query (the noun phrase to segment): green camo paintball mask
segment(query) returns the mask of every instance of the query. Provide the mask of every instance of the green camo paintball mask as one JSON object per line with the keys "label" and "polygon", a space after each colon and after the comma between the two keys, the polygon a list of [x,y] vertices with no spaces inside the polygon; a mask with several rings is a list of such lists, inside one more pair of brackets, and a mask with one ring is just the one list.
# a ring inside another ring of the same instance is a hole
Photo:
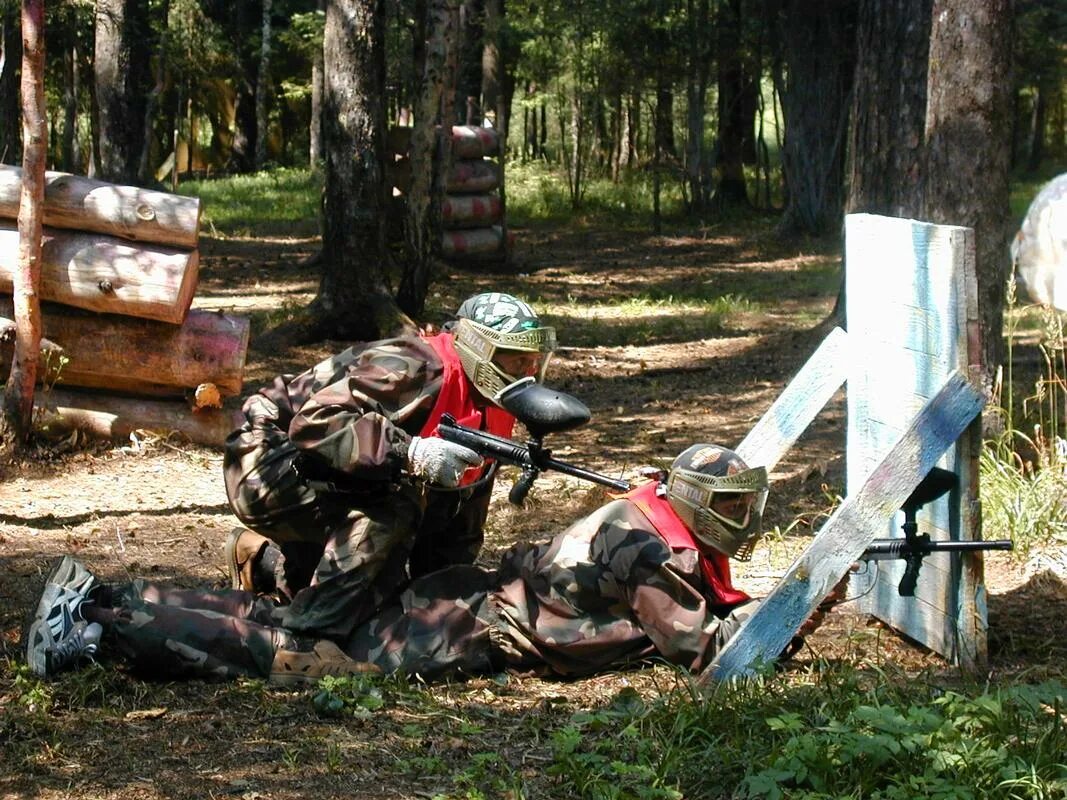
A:
{"label": "green camo paintball mask", "polygon": [[698,444],[690,447],[675,459],[667,477],[667,499],[674,510],[700,543],[740,561],[748,561],[762,533],[762,516],[768,493],[768,481],[765,467],[749,468],[734,451],[714,444]]}
{"label": "green camo paintball mask", "polygon": [[557,347],[554,328],[542,326],[536,314],[528,304],[508,294],[498,293],[483,293],[470,298],[461,305],[457,313],[458,320],[453,329],[455,346],[465,372],[478,391],[491,401],[510,384],[531,376],[542,381],[552,352]]}

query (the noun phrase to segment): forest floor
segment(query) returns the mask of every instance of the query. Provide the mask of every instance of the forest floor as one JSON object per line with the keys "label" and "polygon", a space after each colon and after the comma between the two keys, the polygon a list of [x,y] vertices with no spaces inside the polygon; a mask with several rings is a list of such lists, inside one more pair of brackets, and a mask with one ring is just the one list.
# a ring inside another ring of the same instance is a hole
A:
{"label": "forest floor", "polygon": [[[0,798],[400,798],[510,796],[501,786],[523,786],[527,797],[568,796],[565,777],[547,775],[554,733],[578,712],[604,706],[626,687],[650,697],[676,684],[677,674],[660,664],[571,682],[512,676],[420,688],[387,682],[381,709],[332,719],[315,713],[312,691],[283,691],[252,680],[231,684],[156,682],[131,675],[104,654],[101,665],[42,684],[28,678],[19,648],[20,628],[54,556],[74,553],[107,581],[140,575],[187,585],[222,584],[222,542],[235,523],[223,493],[219,452],[149,436],[119,446],[66,441],[44,448],[32,460],[5,465],[0,476]],[[664,464],[693,440],[737,444],[819,343],[836,292],[839,256],[832,242],[781,243],[760,226],[739,235],[715,228],[656,237],[609,228],[520,229],[515,263],[509,267],[447,268],[434,286],[427,320],[438,323],[473,290],[503,290],[533,299],[559,331],[560,346],[549,381],[581,397],[594,412],[590,425],[557,438],[555,456],[631,478],[643,464]],[[301,370],[349,343],[337,342],[261,352],[254,335],[313,296],[317,276],[301,263],[318,245],[314,239],[224,239],[204,236],[198,306],[250,314],[255,321],[245,383],[248,392],[278,373]],[[985,558],[990,617],[989,668],[993,681],[1061,675],[1067,650],[1067,555],[1052,549],[1026,558],[996,552]],[[737,584],[756,596],[769,590],[816,530],[843,488],[844,400],[840,392],[774,471],[766,527],[778,530],[737,573]],[[905,675],[954,674],[939,658],[845,606],[838,608],[781,675],[799,681],[820,660],[847,659]],[[512,542],[556,531],[605,499],[602,491],[551,475],[543,476],[523,511],[506,504],[507,472],[499,485],[483,560],[488,564]],[[714,313],[694,298],[727,298]]]}

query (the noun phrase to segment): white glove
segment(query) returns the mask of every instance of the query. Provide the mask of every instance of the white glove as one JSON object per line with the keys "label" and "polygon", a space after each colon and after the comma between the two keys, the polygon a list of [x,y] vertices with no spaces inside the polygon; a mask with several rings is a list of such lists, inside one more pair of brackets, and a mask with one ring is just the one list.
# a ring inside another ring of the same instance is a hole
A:
{"label": "white glove", "polygon": [[458,486],[464,473],[468,469],[481,466],[484,460],[478,453],[464,446],[450,442],[438,437],[416,437],[412,438],[408,451],[408,470],[412,475],[425,479],[427,482],[449,488]]}

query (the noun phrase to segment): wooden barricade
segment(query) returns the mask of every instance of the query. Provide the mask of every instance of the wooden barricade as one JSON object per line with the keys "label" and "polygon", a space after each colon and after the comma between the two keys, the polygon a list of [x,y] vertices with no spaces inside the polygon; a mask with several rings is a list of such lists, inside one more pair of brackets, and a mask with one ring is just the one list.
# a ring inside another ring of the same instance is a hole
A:
{"label": "wooden barricade", "polygon": [[[977,513],[977,461],[980,444],[980,413],[987,399],[981,380],[973,238],[971,229],[868,215],[846,217],[846,254],[848,334],[836,328],[737,449],[749,465],[773,467],[843,382],[848,379],[848,495],[815,539],[701,676],[702,682],[745,675],[772,661],[874,538],[900,538],[902,504],[935,465],[958,475],[960,488],[924,505],[918,515],[919,526],[935,539],[970,540],[982,539]],[[986,621],[981,552],[927,557],[914,597],[897,592],[904,565],[880,560],[878,570],[853,578],[850,593],[863,596],[865,610],[968,670],[979,668],[986,658]]]}
{"label": "wooden barricade", "polygon": [[[54,350],[43,363],[40,378],[47,388],[37,392],[36,405],[53,429],[67,423],[98,436],[124,438],[137,428],[182,431],[191,441],[220,447],[231,426],[230,416],[219,409],[224,399],[241,394],[249,336],[248,319],[191,308],[198,281],[200,204],[198,199],[102,182],[79,176],[48,172],[42,214],[45,225],[40,289],[44,338]],[[21,185],[21,169],[0,164],[0,293],[11,293],[18,246],[17,217]],[[10,299],[0,296],[0,334],[14,314]],[[10,367],[11,350],[0,335],[0,371]]]}
{"label": "wooden barricade", "polygon": [[[446,194],[442,202],[442,221],[444,229],[440,246],[441,255],[447,258],[504,258],[514,239],[506,229],[501,191],[503,163],[494,158],[501,155],[499,133],[491,128],[466,125],[451,127],[451,148],[452,158],[446,183]],[[406,157],[411,137],[411,127],[396,126],[389,130],[386,147],[398,158],[389,166],[389,179],[397,191],[403,194],[410,184],[410,163]]]}

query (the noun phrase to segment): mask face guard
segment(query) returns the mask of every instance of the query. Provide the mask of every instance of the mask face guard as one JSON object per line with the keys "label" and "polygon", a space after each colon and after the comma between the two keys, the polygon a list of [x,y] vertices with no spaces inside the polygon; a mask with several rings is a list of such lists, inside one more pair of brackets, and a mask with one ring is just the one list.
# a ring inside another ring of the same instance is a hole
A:
{"label": "mask face guard", "polygon": [[[673,469],[668,476],[667,495],[674,510],[699,540],[740,561],[748,560],[761,535],[762,516],[768,493],[766,468],[758,467],[727,476],[713,476],[682,468]],[[746,505],[742,519],[732,518],[716,510],[714,506],[717,496],[749,494],[753,500]]]}
{"label": "mask face guard", "polygon": [[455,326],[455,346],[468,376],[481,393],[490,399],[512,384],[526,376],[513,376],[501,369],[493,360],[500,351],[536,353],[541,355],[536,377],[539,383],[543,380],[552,353],[556,346],[555,330],[549,326],[526,330],[503,332],[462,317]]}

